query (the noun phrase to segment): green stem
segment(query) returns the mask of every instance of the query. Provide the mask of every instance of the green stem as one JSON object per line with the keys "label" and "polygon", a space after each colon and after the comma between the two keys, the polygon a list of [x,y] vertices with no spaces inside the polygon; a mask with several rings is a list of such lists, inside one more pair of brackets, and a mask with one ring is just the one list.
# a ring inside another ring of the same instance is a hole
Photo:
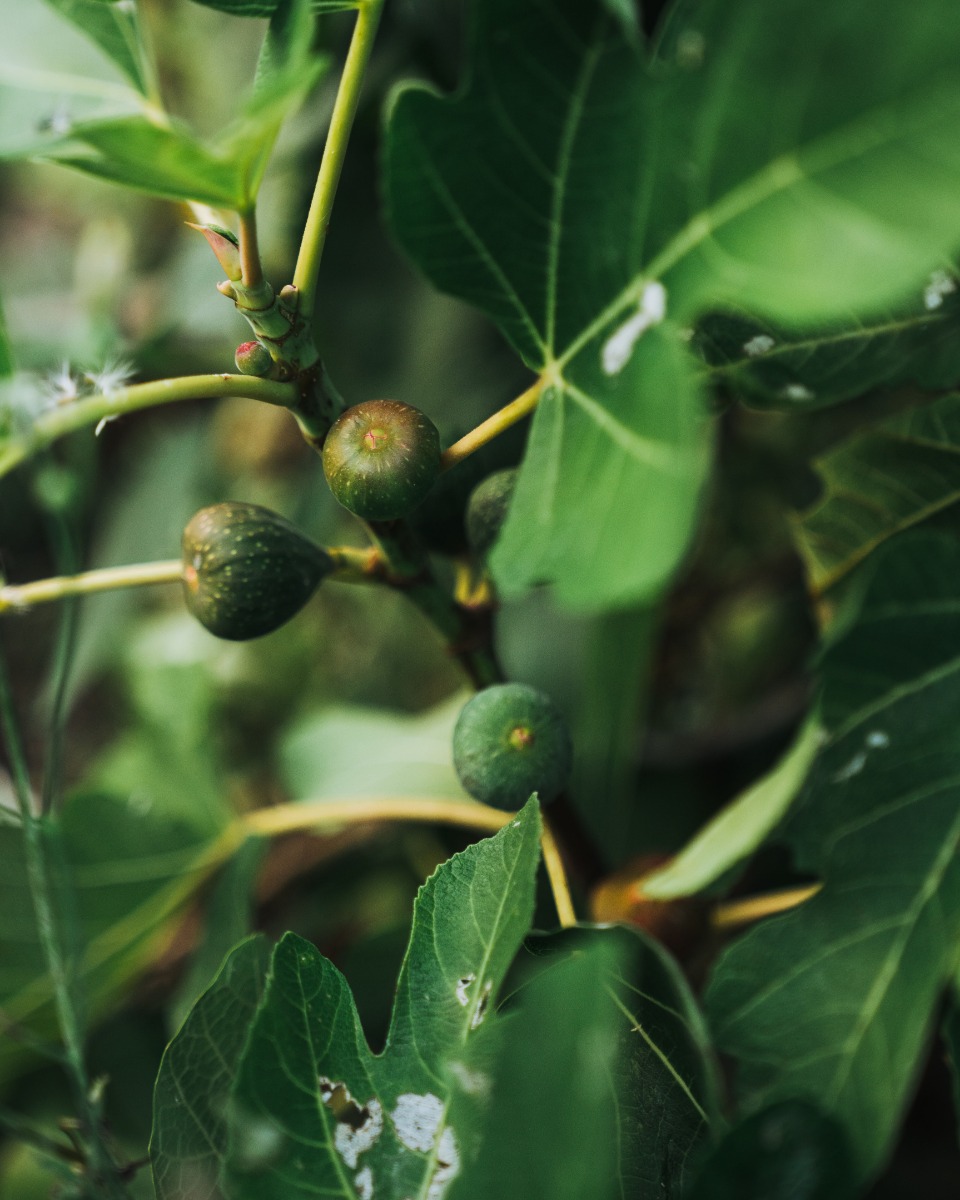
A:
{"label": "green stem", "polygon": [[300,294],[300,313],[303,320],[310,324],[314,307],[319,268],[351,130],[358,107],[364,74],[371,54],[382,11],[384,0],[362,0],[344,67],[331,119],[314,193],[304,229],[293,281]]}
{"label": "green stem", "polygon": [[536,407],[546,383],[545,379],[540,378],[517,398],[499,410],[443,452],[440,462],[440,471],[446,471],[482,447],[533,411]]}
{"label": "green stem", "polygon": [[27,610],[38,604],[75,596],[122,588],[177,582],[182,579],[182,562],[178,559],[100,569],[69,576],[54,577],[20,585],[6,585],[0,588],[0,615],[9,610],[20,612]]}
{"label": "green stem", "polygon": [[450,653],[455,657],[476,687],[481,688],[503,680],[503,675],[492,649],[491,613],[486,610],[471,610],[457,604],[435,579],[426,553],[406,523],[401,520],[389,522],[369,522],[369,528],[378,546],[387,569],[386,582],[404,592],[432,623],[447,643]]}
{"label": "green stem", "polygon": [[215,374],[164,379],[117,389],[107,394],[95,394],[54,408],[40,415],[22,434],[15,436],[0,449],[0,477],[6,474],[39,450],[65,435],[92,424],[163,404],[197,399],[241,396],[284,407],[293,407],[299,402],[295,385],[242,375]]}
{"label": "green stem", "polygon": [[65,1051],[65,1062],[74,1090],[78,1109],[84,1120],[90,1166],[105,1200],[125,1200],[128,1192],[117,1179],[113,1161],[100,1136],[100,1116],[92,1096],[83,1053],[83,1040],[68,960],[58,926],[44,845],[44,825],[35,813],[26,761],[18,729],[11,688],[3,659],[0,654],[0,727],[6,747],[23,829],[26,872],[36,919],[38,938],[50,977],[56,1011]]}
{"label": "green stem", "polygon": [[242,283],[247,288],[256,288],[262,284],[264,277],[259,252],[256,216],[255,208],[248,211],[239,213],[239,246],[242,274]]}

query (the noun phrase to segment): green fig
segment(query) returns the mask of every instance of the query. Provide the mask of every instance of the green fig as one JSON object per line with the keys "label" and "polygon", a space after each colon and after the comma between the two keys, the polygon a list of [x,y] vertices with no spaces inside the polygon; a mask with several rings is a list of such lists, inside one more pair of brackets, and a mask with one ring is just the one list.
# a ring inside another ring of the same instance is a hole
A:
{"label": "green fig", "polygon": [[184,591],[188,608],[211,633],[228,640],[245,640],[265,635],[280,627],[304,606],[326,575],[334,568],[330,557],[278,514],[254,504],[226,502],[199,510],[185,527],[182,542]]}
{"label": "green fig", "polygon": [[467,537],[471,548],[476,556],[481,559],[485,558],[495,542],[506,518],[518,474],[517,469],[507,469],[493,473],[481,482],[471,493],[466,516]]}
{"label": "green fig", "polygon": [[323,447],[323,468],[332,493],[344,507],[366,520],[387,521],[401,518],[425,498],[439,472],[440,440],[437,428],[421,411],[409,405],[389,400],[374,400],[352,407],[342,414],[329,431]]}
{"label": "green fig", "polygon": [[455,768],[463,786],[476,800],[507,811],[518,811],[535,791],[543,804],[553,800],[564,788],[572,766],[572,746],[565,719],[550,698],[533,688],[516,682],[491,686],[477,693],[461,710],[453,735],[453,755]]}

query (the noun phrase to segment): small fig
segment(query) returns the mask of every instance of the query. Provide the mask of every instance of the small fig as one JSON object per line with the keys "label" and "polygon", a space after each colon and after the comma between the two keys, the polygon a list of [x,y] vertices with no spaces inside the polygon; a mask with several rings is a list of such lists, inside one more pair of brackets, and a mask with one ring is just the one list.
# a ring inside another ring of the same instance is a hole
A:
{"label": "small fig", "polygon": [[438,474],[440,455],[440,440],[437,428],[421,411],[407,404],[388,400],[374,400],[349,408],[332,426],[324,444],[322,460],[326,478],[335,497],[348,510],[367,520],[386,521],[403,517],[426,496]]}
{"label": "small fig", "polygon": [[471,548],[476,556],[481,559],[485,558],[495,542],[506,518],[518,474],[517,469],[507,469],[493,473],[481,482],[471,493],[466,516],[467,537]]}
{"label": "small fig", "polygon": [[572,746],[565,720],[549,697],[525,684],[509,683],[489,687],[477,693],[461,710],[453,735],[453,755],[455,768],[463,786],[475,799],[507,811],[518,811],[535,791],[543,804],[555,799],[565,786],[572,764]]}
{"label": "small fig", "polygon": [[248,375],[262,377],[269,375],[273,367],[273,360],[268,350],[257,340],[240,343],[235,353],[235,362],[238,370],[242,373]]}
{"label": "small fig", "polygon": [[185,527],[182,540],[184,589],[188,608],[211,633],[228,640],[245,640],[265,635],[280,627],[302,608],[334,565],[328,555],[277,513],[253,504],[225,502],[199,510]]}

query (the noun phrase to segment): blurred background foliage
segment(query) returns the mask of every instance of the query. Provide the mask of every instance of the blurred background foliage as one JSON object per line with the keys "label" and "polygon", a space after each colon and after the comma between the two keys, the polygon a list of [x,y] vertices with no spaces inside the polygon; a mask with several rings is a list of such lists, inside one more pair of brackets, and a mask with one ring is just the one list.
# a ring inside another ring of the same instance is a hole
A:
{"label": "blurred background foliage", "polygon": [[[113,593],[4,620],[0,633],[12,669],[34,776],[87,822],[94,884],[111,863],[134,862],[144,843],[191,850],[231,813],[288,800],[361,795],[461,795],[449,762],[449,737],[464,683],[422,617],[398,595],[329,584],[286,628],[250,644],[218,643],[186,615],[176,588]],[[500,613],[498,643],[509,675],[549,690],[572,718],[578,750],[574,798],[611,872],[638,856],[675,850],[709,815],[775,760],[807,712],[815,625],[790,533],[790,514],[817,496],[809,460],[859,423],[861,401],[804,415],[750,411],[717,396],[721,454],[695,550],[663,606],[597,620],[571,619],[538,593]],[[346,972],[372,1039],[383,1037],[415,890],[435,865],[465,843],[462,834],[409,826],[248,845],[175,920],[153,921],[100,990],[91,1053],[94,1074],[108,1077],[107,1106],[114,1133],[131,1159],[146,1153],[151,1083],[164,1044],[227,950],[252,924],[275,936],[291,928],[311,938]],[[245,326],[215,289],[219,271],[204,241],[185,227],[186,211],[52,166],[4,165],[0,177],[0,288],[19,367],[53,376],[65,362],[78,373],[129,360],[137,379],[231,369]],[[76,434],[0,484],[0,569],[11,583],[76,569],[174,557],[183,525],[198,507],[226,498],[267,504],[323,543],[358,542],[359,529],[329,496],[317,459],[285,412],[241,400],[179,405]],[[379,217],[378,156],[384,98],[398,79],[424,78],[447,90],[457,82],[466,14],[459,0],[390,0],[348,158],[322,270],[317,333],[331,375],[350,403],[384,395],[418,405],[451,441],[523,389],[527,376],[495,331],[471,309],[431,291],[392,247]],[[223,127],[252,75],[265,23],[232,19],[183,0],[141,0],[168,106],[205,134]],[[281,137],[258,204],[267,277],[279,284],[290,278],[336,84],[332,71]],[[4,61],[110,79],[110,68],[87,42],[38,0],[23,0],[4,11]],[[3,1106],[55,1120],[72,1107],[57,1067],[45,1064],[13,1019],[4,1032]],[[936,1160],[946,1135],[945,1075],[935,1063],[919,1103],[936,1117],[915,1119],[879,1196],[897,1196],[896,1181],[919,1157]],[[59,119],[48,94],[4,87],[0,96],[0,136]],[[48,1196],[51,1182],[24,1149],[8,1144],[0,1153],[0,1197]],[[154,880],[135,879],[118,912],[155,903],[184,865],[175,856]],[[785,862],[768,853],[753,868],[744,890],[791,883]],[[352,23],[348,15],[323,20],[316,35],[340,62]],[[1,921],[30,920],[27,896],[8,880]],[[78,916],[108,929],[117,916],[92,904]],[[521,436],[487,460],[488,470],[520,454]],[[9,781],[0,774],[0,805],[10,805]]]}

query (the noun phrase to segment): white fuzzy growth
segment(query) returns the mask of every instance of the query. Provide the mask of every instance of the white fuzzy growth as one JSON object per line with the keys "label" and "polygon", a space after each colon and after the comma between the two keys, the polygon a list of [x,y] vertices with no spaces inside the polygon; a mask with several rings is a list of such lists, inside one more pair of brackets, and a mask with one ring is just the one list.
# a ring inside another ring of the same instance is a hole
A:
{"label": "white fuzzy growth", "polygon": [[927,310],[932,311],[940,307],[943,303],[944,298],[956,291],[956,283],[946,271],[938,270],[933,272],[923,294],[924,303]]}
{"label": "white fuzzy growth", "polygon": [[425,1153],[429,1152],[432,1148],[445,1111],[445,1105],[439,1097],[430,1093],[422,1094],[406,1093],[400,1095],[391,1116],[398,1139],[409,1149]]}
{"label": "white fuzzy growth", "polygon": [[371,1099],[366,1105],[368,1116],[361,1126],[355,1129],[345,1122],[338,1122],[335,1134],[335,1146],[349,1168],[356,1168],[360,1155],[372,1147],[380,1137],[383,1126],[382,1106],[377,1100]]}
{"label": "white fuzzy growth", "polygon": [[602,364],[604,372],[610,376],[619,374],[627,364],[639,339],[646,330],[662,322],[666,314],[666,291],[661,283],[654,281],[645,285],[637,312],[618,327],[605,343],[602,349]]}
{"label": "white fuzzy growth", "polygon": [[781,394],[785,399],[796,402],[803,402],[811,400],[815,398],[815,394],[809,389],[802,384],[794,383],[788,385],[783,389]]}
{"label": "white fuzzy growth", "polygon": [[862,751],[856,754],[844,767],[837,771],[833,778],[833,782],[842,782],[846,781],[860,773],[866,764],[867,760],[867,754]]}
{"label": "white fuzzy growth", "polygon": [[369,1165],[358,1172],[354,1179],[354,1188],[357,1194],[358,1200],[372,1200],[373,1194],[373,1181],[372,1172]]}
{"label": "white fuzzy growth", "polygon": [[775,347],[775,340],[767,334],[758,334],[747,341],[743,346],[743,351],[748,357],[753,358],[760,356],[767,353]]}
{"label": "white fuzzy growth", "polygon": [[454,1133],[451,1127],[446,1127],[441,1136],[437,1153],[437,1167],[432,1178],[426,1194],[427,1200],[441,1200],[451,1182],[459,1172],[460,1166],[460,1160],[459,1151]]}
{"label": "white fuzzy growth", "polygon": [[490,996],[492,989],[492,981],[488,980],[484,986],[476,1008],[471,1019],[470,1026],[471,1030],[478,1028],[485,1018]]}
{"label": "white fuzzy growth", "polygon": [[491,1082],[488,1076],[482,1072],[472,1070],[463,1063],[459,1062],[452,1062],[449,1066],[450,1073],[465,1093],[480,1096],[488,1095],[491,1089]]}

